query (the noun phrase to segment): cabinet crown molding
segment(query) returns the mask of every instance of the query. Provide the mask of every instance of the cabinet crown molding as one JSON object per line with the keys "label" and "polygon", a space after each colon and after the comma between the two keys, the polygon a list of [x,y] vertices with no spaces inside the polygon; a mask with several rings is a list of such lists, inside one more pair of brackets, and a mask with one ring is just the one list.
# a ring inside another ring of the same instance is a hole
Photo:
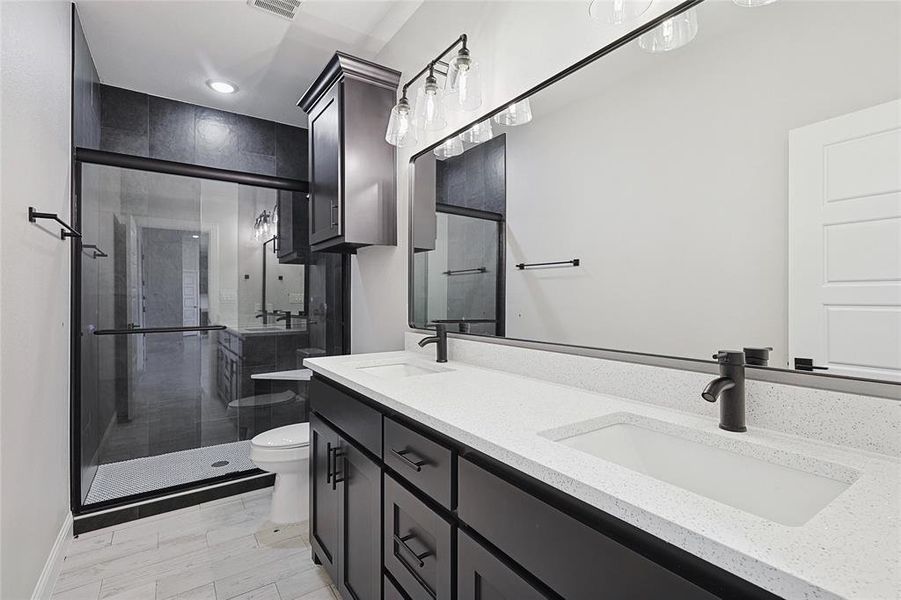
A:
{"label": "cabinet crown molding", "polygon": [[401,72],[339,51],[334,54],[322,72],[301,97],[297,104],[301,109],[308,113],[322,95],[337,81],[346,77],[354,78],[395,91],[400,84]]}

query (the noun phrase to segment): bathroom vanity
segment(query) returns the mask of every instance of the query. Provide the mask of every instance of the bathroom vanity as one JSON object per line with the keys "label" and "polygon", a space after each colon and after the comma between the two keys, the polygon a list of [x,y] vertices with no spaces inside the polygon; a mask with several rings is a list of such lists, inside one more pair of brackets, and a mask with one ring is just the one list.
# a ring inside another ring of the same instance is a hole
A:
{"label": "bathroom vanity", "polygon": [[267,327],[263,326],[244,328],[229,328],[217,332],[217,344],[216,381],[218,397],[227,404],[254,393],[253,375],[263,373],[293,369],[296,365],[295,349],[307,345],[309,336],[306,330],[306,324],[297,319],[294,330],[273,326]]}
{"label": "bathroom vanity", "polygon": [[480,598],[797,598],[893,598],[899,569],[890,559],[897,535],[898,465],[889,458],[756,429],[740,434],[721,431],[713,419],[454,361],[439,365],[412,351],[308,360],[312,371],[310,540],[315,559],[323,564],[345,598],[475,599]]}

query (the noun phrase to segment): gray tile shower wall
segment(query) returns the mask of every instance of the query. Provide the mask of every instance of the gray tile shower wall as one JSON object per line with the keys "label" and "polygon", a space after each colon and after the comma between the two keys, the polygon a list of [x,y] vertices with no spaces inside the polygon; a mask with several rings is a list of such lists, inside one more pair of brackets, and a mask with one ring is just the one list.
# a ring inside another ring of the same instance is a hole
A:
{"label": "gray tile shower wall", "polygon": [[436,167],[437,195],[435,200],[439,203],[487,211],[506,215],[506,206],[505,135],[501,134],[486,142],[473,147],[462,154],[437,163]]}
{"label": "gray tile shower wall", "polygon": [[186,103],[101,84],[100,134],[99,149],[108,151],[258,174],[307,180],[307,129]]}

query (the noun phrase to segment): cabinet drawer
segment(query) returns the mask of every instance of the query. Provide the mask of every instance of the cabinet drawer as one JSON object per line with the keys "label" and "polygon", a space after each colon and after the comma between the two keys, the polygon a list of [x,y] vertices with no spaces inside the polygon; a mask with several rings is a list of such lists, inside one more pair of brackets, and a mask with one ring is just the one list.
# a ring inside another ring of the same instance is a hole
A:
{"label": "cabinet drawer", "polygon": [[381,456],[382,440],[381,413],[319,379],[314,378],[311,382],[310,391],[312,408],[344,432],[353,440],[376,456]]}
{"label": "cabinet drawer", "polygon": [[451,600],[452,558],[452,543],[453,525],[419,500],[387,474],[384,477],[384,518],[383,551],[385,567],[400,585],[408,597],[414,600]]}
{"label": "cabinet drawer", "polygon": [[547,596],[537,590],[496,557],[461,530],[458,533],[457,596],[458,600],[549,600]]}
{"label": "cabinet drawer", "polygon": [[712,600],[717,597],[650,560],[461,457],[458,462],[459,476],[458,514],[460,519],[545,584],[568,600],[596,600],[600,589],[608,598],[628,598],[632,600]]}
{"label": "cabinet drawer", "polygon": [[397,588],[391,580],[391,579],[386,576],[382,579],[384,579],[384,595],[383,593],[384,600],[406,600],[401,592]]}
{"label": "cabinet drawer", "polygon": [[384,462],[401,476],[446,508],[452,509],[452,473],[453,451],[389,418],[384,419]]}

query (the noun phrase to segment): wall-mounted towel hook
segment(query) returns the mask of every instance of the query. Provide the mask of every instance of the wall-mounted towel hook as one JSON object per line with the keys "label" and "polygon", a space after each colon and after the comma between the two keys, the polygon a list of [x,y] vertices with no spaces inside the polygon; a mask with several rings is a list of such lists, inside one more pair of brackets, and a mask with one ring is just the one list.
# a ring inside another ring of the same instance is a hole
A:
{"label": "wall-mounted towel hook", "polygon": [[34,209],[34,207],[29,207],[28,212],[28,220],[32,223],[36,223],[37,219],[47,219],[54,220],[63,227],[60,234],[60,238],[64,240],[68,237],[74,237],[81,238],[82,234],[68,224],[61,220],[56,213],[49,213],[39,212]]}

